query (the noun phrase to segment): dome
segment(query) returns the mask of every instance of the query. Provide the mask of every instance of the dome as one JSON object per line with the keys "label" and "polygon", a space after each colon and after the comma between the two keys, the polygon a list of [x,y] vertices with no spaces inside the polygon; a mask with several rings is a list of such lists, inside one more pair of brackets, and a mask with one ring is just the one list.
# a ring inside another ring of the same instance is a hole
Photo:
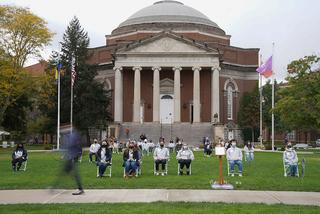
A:
{"label": "dome", "polygon": [[208,26],[220,29],[218,25],[202,13],[188,6],[187,6],[180,2],[171,0],[164,0],[156,2],[152,5],[142,9],[131,15],[128,19],[121,23],[118,27],[119,28],[131,25],[143,24],[150,23],[184,23],[199,24]]}

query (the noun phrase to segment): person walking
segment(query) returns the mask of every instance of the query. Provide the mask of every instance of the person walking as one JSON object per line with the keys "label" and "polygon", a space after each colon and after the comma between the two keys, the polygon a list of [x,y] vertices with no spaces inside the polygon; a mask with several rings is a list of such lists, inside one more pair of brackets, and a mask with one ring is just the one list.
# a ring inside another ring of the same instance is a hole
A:
{"label": "person walking", "polygon": [[126,129],[126,135],[128,139],[129,137],[130,130],[128,126]]}

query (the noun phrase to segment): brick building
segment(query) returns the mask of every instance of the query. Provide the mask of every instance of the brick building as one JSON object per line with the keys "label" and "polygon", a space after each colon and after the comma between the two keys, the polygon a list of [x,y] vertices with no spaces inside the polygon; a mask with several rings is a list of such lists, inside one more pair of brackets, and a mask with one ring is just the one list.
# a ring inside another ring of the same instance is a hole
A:
{"label": "brick building", "polygon": [[231,46],[230,42],[231,36],[226,34],[224,30],[200,12],[177,1],[163,0],[136,12],[112,31],[110,35],[106,35],[106,46],[92,48],[93,56],[90,62],[99,64],[99,74],[95,79],[105,83],[106,88],[111,89],[112,103],[109,109],[114,119],[114,124],[119,124],[108,135],[121,136],[121,126],[139,126],[144,125],[157,126],[161,124],[172,124],[171,126],[208,126],[213,127],[212,136],[217,137],[223,137],[227,140],[235,137],[240,141],[239,132],[237,128],[236,121],[240,98],[245,91],[251,91],[258,80],[258,74],[255,70],[258,66],[258,48],[243,48]]}

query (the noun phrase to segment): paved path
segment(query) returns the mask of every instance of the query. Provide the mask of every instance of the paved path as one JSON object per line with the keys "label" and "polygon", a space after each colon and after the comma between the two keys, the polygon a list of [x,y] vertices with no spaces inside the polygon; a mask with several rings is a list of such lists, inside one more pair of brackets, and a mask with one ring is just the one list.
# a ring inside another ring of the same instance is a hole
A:
{"label": "paved path", "polygon": [[320,206],[320,192],[305,192],[271,191],[259,191],[237,190],[188,190],[182,189],[178,190],[174,189],[166,190],[168,189],[91,189],[85,190],[85,193],[80,195],[72,195],[73,190],[62,190],[64,189],[46,190],[41,189],[39,190],[0,190],[0,204],[36,203],[46,204],[47,203],[119,203],[142,202],[151,202],[160,201],[175,202],[179,201],[194,202],[203,202],[252,203],[256,203],[275,204],[280,203],[292,205],[313,205]]}

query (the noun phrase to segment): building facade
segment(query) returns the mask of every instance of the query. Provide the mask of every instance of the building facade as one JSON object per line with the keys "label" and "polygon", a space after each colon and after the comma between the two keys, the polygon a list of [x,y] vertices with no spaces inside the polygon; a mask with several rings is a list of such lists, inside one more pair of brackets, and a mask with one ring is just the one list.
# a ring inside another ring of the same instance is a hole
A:
{"label": "building facade", "polygon": [[239,101],[244,91],[251,91],[258,80],[258,74],[255,70],[258,66],[258,48],[243,48],[231,46],[230,42],[231,36],[226,34],[224,30],[200,12],[177,1],[162,0],[136,12],[112,31],[111,35],[106,35],[106,46],[92,48],[93,56],[90,62],[99,64],[99,74],[95,80],[105,83],[106,88],[111,90],[112,104],[109,109],[116,124],[137,125],[145,124],[156,125],[160,124],[187,125],[214,125],[219,126],[220,137],[223,133],[225,140],[236,137],[237,133],[236,119],[239,106]]}

